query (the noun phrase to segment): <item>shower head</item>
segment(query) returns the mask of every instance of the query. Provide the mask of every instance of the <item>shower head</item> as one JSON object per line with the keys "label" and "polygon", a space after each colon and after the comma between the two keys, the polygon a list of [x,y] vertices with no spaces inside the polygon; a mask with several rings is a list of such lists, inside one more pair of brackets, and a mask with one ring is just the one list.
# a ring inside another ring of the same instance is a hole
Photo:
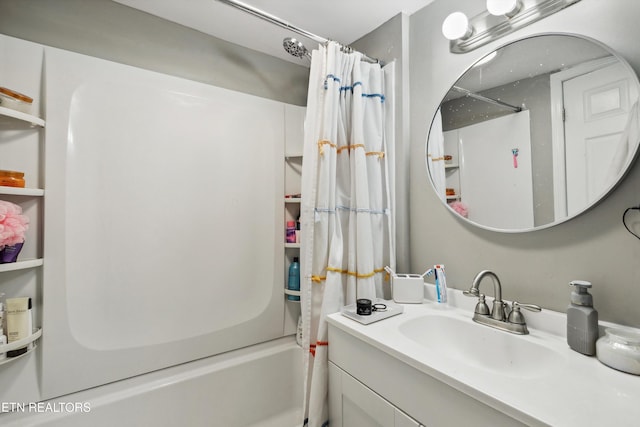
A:
{"label": "shower head", "polygon": [[283,47],[287,53],[295,57],[300,58],[305,57],[309,57],[310,55],[306,47],[299,41],[292,37],[288,37],[283,40]]}

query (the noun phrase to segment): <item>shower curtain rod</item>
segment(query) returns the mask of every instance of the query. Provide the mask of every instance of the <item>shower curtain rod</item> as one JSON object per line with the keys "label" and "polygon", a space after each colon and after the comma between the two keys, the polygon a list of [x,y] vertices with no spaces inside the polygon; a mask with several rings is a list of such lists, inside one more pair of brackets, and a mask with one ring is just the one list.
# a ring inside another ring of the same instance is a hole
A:
{"label": "shower curtain rod", "polygon": [[[260,18],[266,21],[296,33],[313,40],[321,44],[327,44],[330,40],[307,31],[299,28],[273,15],[245,3],[234,0],[216,0],[218,1]],[[378,59],[372,58],[363,53],[363,59],[369,62],[383,64]],[[351,51],[353,49],[347,46],[340,44],[343,49]]]}
{"label": "shower curtain rod", "polygon": [[458,86],[453,86],[452,89],[460,93],[462,93],[466,96],[501,107],[507,108],[512,110],[515,112],[521,112],[522,108],[491,98],[480,95]]}

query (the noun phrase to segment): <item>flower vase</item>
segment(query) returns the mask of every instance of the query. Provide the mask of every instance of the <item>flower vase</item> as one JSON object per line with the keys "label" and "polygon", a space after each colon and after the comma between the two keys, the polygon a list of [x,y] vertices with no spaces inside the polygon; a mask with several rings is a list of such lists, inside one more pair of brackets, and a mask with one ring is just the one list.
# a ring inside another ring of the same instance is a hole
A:
{"label": "flower vase", "polygon": [[5,246],[0,252],[0,264],[7,263],[11,263],[16,262],[18,256],[24,244],[24,242],[20,243],[13,245],[9,246]]}

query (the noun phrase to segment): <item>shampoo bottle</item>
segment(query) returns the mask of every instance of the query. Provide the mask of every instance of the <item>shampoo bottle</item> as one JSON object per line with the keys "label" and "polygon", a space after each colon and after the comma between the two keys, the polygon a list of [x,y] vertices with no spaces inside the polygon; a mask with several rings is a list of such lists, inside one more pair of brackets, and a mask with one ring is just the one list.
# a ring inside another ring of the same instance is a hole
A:
{"label": "shampoo bottle", "polygon": [[[298,257],[294,257],[293,262],[289,265],[288,282],[288,289],[294,291],[300,291],[300,268],[299,264]],[[287,299],[293,301],[300,301],[300,297],[295,295],[287,295]]]}
{"label": "shampoo bottle", "polygon": [[567,312],[567,344],[574,350],[583,354],[592,356],[596,354],[596,342],[599,336],[598,327],[598,313],[593,307],[593,299],[588,290],[592,286],[590,282],[579,280],[569,282],[574,288],[571,294],[571,303],[568,307]]}
{"label": "shampoo bottle", "polygon": [[[32,334],[32,324],[31,311],[32,305],[31,298],[27,297],[20,297],[7,299],[6,304],[7,337],[9,343],[20,340],[27,337]],[[7,351],[7,357],[15,357],[27,352],[31,344],[30,345],[14,350]]]}

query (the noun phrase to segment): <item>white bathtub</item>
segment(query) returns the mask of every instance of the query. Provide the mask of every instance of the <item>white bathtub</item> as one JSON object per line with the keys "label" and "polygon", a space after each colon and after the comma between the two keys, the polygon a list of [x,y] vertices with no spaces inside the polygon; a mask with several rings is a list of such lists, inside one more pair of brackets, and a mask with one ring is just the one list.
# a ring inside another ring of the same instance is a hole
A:
{"label": "white bathtub", "polygon": [[[146,374],[43,402],[39,407],[26,408],[0,416],[0,424],[7,427],[44,426],[50,427],[97,426],[195,426],[218,427],[299,427],[302,402],[302,350],[290,336],[280,339]],[[78,411],[66,412],[74,406]]]}

